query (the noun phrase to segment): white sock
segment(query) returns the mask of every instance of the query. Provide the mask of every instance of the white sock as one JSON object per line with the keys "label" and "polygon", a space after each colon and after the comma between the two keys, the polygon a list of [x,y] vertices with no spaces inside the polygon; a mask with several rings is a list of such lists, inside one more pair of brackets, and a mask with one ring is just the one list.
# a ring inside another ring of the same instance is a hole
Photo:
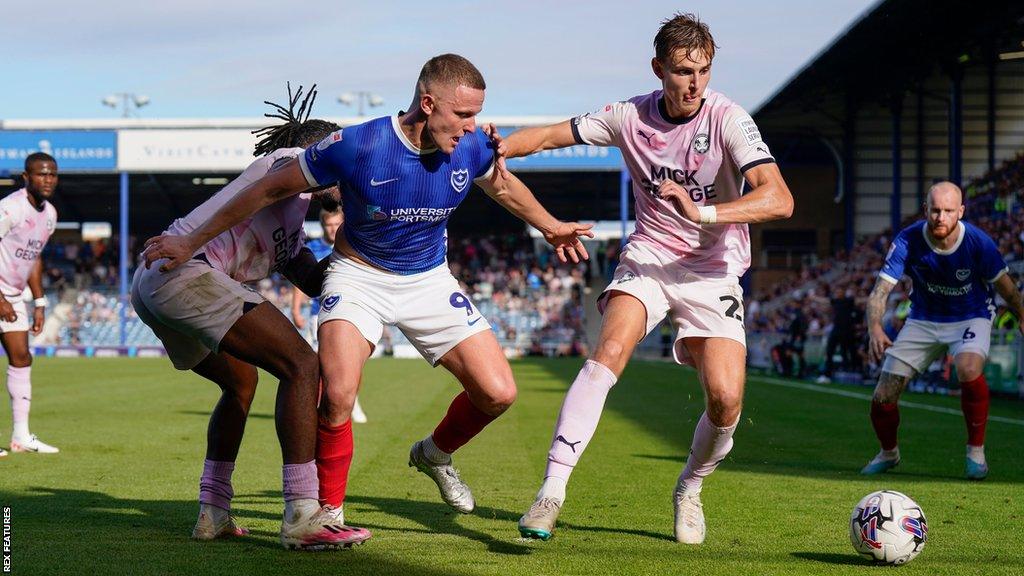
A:
{"label": "white sock", "polygon": [[739,422],[739,417],[732,425],[722,428],[715,426],[710,420],[705,412],[697,424],[689,455],[683,471],[679,477],[678,482],[686,491],[701,491],[703,479],[710,475],[725,458],[731,450],[733,443],[733,434]]}
{"label": "white sock", "polygon": [[985,464],[986,460],[984,450],[984,446],[977,446],[967,445],[966,449],[966,453],[967,457],[976,462],[980,464]]}
{"label": "white sock", "polygon": [[564,502],[566,495],[567,480],[559,477],[549,476],[544,481],[536,497],[537,501],[543,498],[552,498],[560,502]]}
{"label": "white sock", "polygon": [[285,518],[289,523],[293,523],[300,517],[307,517],[316,512],[320,507],[318,500],[314,499],[301,498],[285,502]]}
{"label": "white sock", "polygon": [[26,441],[30,439],[31,435],[27,421],[20,422],[15,422],[13,426],[12,438],[19,440],[25,440]]}
{"label": "white sock", "polygon": [[900,458],[900,452],[898,446],[891,450],[882,449],[878,455],[877,459],[882,460],[895,460]]}
{"label": "white sock", "polygon": [[451,454],[444,451],[437,447],[433,439],[432,434],[423,440],[422,443],[424,454],[429,461],[435,464],[442,465],[451,464]]}

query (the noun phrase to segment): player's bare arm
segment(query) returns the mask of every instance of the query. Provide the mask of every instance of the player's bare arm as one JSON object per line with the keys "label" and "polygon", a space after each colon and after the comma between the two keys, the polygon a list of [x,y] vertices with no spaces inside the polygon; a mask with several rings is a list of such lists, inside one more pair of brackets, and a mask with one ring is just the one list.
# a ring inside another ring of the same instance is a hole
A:
{"label": "player's bare arm", "polygon": [[553,246],[560,261],[564,263],[570,260],[575,263],[590,258],[580,237],[593,237],[592,224],[582,224],[574,222],[562,222],[549,213],[537,200],[530,190],[516,177],[510,174],[506,177],[498,170],[494,170],[492,177],[485,182],[481,182],[481,186],[488,195],[510,212],[541,232],[547,242]]}
{"label": "player's bare arm", "polygon": [[881,361],[885,351],[892,343],[882,327],[882,319],[884,315],[888,298],[895,284],[883,278],[879,277],[868,299],[867,306],[868,329],[869,335],[869,353],[874,361]]}
{"label": "player's bare arm", "polygon": [[756,166],[747,170],[744,177],[753,189],[736,200],[710,206],[699,207],[694,203],[685,189],[674,181],[666,180],[661,183],[659,190],[660,197],[672,201],[677,211],[686,218],[696,223],[705,224],[759,223],[788,218],[793,214],[794,199],[775,162]]}
{"label": "player's bare arm", "polygon": [[[321,295],[323,283],[329,258],[325,258],[323,262],[318,262],[310,249],[303,247],[297,255],[286,263],[281,272],[296,288],[309,297],[317,297]],[[293,298],[293,316],[295,313],[294,299]]]}
{"label": "player's bare arm", "polygon": [[305,302],[306,298],[305,294],[295,285],[292,290],[291,310],[292,320],[295,325],[300,329],[305,328],[305,319],[303,316],[301,308]]}
{"label": "player's bare arm", "polygon": [[569,147],[577,144],[573,135],[570,119],[562,122],[548,126],[524,128],[513,133],[503,140],[502,145],[498,147],[498,152],[508,159],[530,155],[545,150]]}
{"label": "player's bare arm", "polygon": [[[42,285],[43,267],[41,258],[37,260],[35,265],[27,280],[29,288],[33,297],[37,302],[44,297],[44,293]],[[42,330],[45,319],[45,307],[37,304],[34,308],[33,315],[33,323],[31,329],[32,335],[38,335]]]}
{"label": "player's bare arm", "polygon": [[993,286],[997,292],[1004,300],[1011,311],[1017,318],[1019,322],[1019,329],[1024,335],[1024,301],[1020,292],[1008,274],[1004,274],[996,280]]}
{"label": "player's bare arm", "polygon": [[159,268],[164,273],[187,261],[200,248],[216,236],[247,218],[261,209],[282,199],[299,193],[310,188],[302,172],[297,159],[291,159],[284,163],[273,167],[267,174],[244,189],[216,212],[212,218],[189,234],[182,236],[164,235],[147,239],[143,254],[147,268],[155,261],[164,258],[168,260]]}

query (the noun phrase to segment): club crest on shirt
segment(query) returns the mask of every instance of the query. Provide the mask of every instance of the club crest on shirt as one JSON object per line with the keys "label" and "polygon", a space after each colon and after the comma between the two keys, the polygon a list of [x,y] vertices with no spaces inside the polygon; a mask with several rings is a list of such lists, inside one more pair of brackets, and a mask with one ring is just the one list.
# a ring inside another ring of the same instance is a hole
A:
{"label": "club crest on shirt", "polygon": [[459,170],[453,170],[451,174],[450,181],[456,192],[463,192],[469,181],[469,176],[468,169],[461,169]]}
{"label": "club crest on shirt", "polygon": [[710,139],[707,133],[701,133],[696,136],[693,142],[693,147],[694,151],[700,154],[706,153],[710,148]]}
{"label": "club crest on shirt", "polygon": [[956,272],[956,277],[959,281],[963,281],[967,279],[970,275],[971,271],[970,269],[958,269]]}
{"label": "club crest on shirt", "polygon": [[54,232],[55,228],[55,220],[52,218],[48,217],[46,221],[46,228],[49,233],[50,233]]}

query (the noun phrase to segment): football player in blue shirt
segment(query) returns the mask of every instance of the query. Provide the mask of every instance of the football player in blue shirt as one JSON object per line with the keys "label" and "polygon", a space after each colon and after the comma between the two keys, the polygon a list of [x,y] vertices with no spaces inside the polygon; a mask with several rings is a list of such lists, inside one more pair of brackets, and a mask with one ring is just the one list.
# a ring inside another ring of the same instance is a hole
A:
{"label": "football player in blue shirt", "polygon": [[[900,419],[897,402],[908,382],[949,351],[953,358],[961,388],[961,404],[967,427],[966,478],[983,480],[989,471],[984,452],[984,438],[989,406],[989,393],[983,370],[989,349],[994,307],[993,287],[1019,319],[1024,316],[1021,294],[1007,274],[1007,267],[994,242],[979,228],[961,221],[964,209],[961,189],[949,182],[940,182],[931,187],[924,207],[926,218],[903,229],[894,239],[868,302],[868,320],[871,357],[885,362],[871,404],[871,421],[881,445],[880,453],[862,469],[863,474],[877,474],[895,467],[901,461],[896,434]],[[909,317],[893,343],[885,333],[881,323],[889,294],[904,274],[912,280],[911,305]]]}
{"label": "football player in blue shirt", "polygon": [[[345,222],[338,237],[322,295],[319,334],[324,395],[321,401],[321,432],[351,441],[350,415],[364,365],[387,324],[397,326],[429,362],[446,367],[464,386],[433,433],[412,446],[409,463],[435,480],[444,501],[463,514],[474,510],[473,495],[452,466],[451,454],[512,405],[517,393],[510,366],[492,330],[451,274],[446,263],[446,221],[476,183],[495,201],[541,232],[563,262],[588,257],[580,238],[592,235],[589,225],[561,222],[546,211],[523,183],[503,170],[495,170],[492,142],[475,124],[484,102],[485,80],[473,64],[459,55],[445,54],[430,59],[421,70],[410,110],[340,130],[240,193],[207,222],[188,236],[162,236],[147,240],[146,264],[167,257],[161,268],[171,268],[187,260],[203,243],[262,207],[314,186],[340,185]],[[342,502],[350,461],[318,449],[322,500],[335,506]]]}

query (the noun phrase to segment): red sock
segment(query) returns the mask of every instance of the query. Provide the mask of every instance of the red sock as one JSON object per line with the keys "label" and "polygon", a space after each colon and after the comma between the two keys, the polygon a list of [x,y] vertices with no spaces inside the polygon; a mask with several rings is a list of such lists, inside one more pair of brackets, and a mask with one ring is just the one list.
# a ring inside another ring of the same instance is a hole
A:
{"label": "red sock", "polygon": [[446,453],[452,453],[465,444],[497,417],[488,415],[472,404],[467,394],[464,390],[452,402],[446,415],[433,432],[433,439],[436,446]]}
{"label": "red sock", "polygon": [[319,497],[321,504],[327,504],[337,507],[342,506],[345,496],[348,476],[353,456],[354,446],[351,424],[351,419],[340,426],[332,427],[321,419],[317,429],[316,461],[317,473],[319,481]]}
{"label": "red sock", "polygon": [[976,379],[966,382],[961,382],[961,405],[967,427],[968,439],[967,444],[973,446],[980,446],[984,445],[986,426],[989,409],[989,390],[984,375],[979,375]]}
{"label": "red sock", "polygon": [[897,444],[897,432],[900,421],[900,416],[897,403],[880,403],[874,400],[871,402],[871,410],[870,415],[875,432],[880,442],[882,449],[887,450],[892,450],[896,448]]}

